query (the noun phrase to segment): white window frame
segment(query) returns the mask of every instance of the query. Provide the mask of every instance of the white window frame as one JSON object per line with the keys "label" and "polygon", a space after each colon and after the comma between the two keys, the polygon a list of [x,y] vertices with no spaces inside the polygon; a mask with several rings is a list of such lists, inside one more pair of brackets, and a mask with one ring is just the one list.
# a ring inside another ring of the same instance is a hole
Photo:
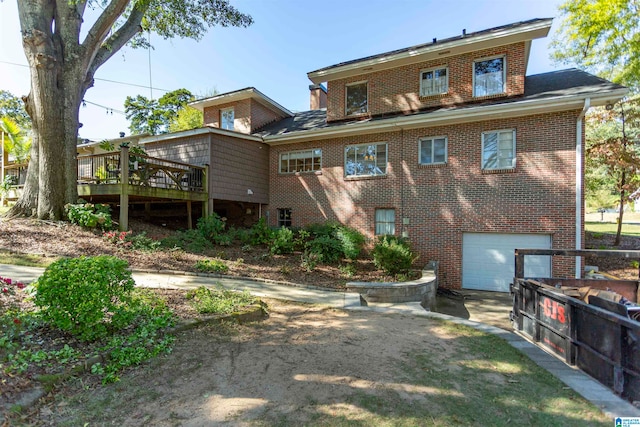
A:
{"label": "white window frame", "polygon": [[[473,97],[480,97],[496,95],[503,94],[506,92],[506,76],[507,64],[506,55],[498,55],[479,59],[473,61],[472,69],[473,85]],[[478,94],[477,87],[476,68],[476,64],[489,61],[495,60],[496,59],[502,59],[502,86],[499,92],[486,93],[482,94]]]}
{"label": "white window frame", "polygon": [[[449,70],[447,66],[440,66],[421,70],[419,75],[420,83],[420,96],[423,97],[445,94],[448,93],[449,85]],[[425,85],[424,83],[423,74],[431,72],[435,75],[436,71],[445,70],[444,86],[443,90],[437,90],[435,87],[436,78],[435,77],[431,79],[431,85]]]}
{"label": "white window frame", "polygon": [[[418,160],[419,164],[423,165],[442,164],[446,164],[448,160],[448,136],[435,136],[433,137],[424,137],[419,139],[419,143]],[[444,140],[444,159],[441,161],[435,161],[435,140]],[[424,144],[430,144],[431,154],[431,162],[423,162],[422,155],[422,149]]]}
{"label": "white window frame", "polygon": [[[313,148],[315,149],[290,151],[281,153],[279,157],[279,174],[307,173],[311,173],[319,171],[322,169],[322,149],[318,148]],[[292,160],[302,160],[303,162],[302,169],[300,169],[294,164],[292,164]],[[286,161],[287,165],[286,170],[283,170],[283,161]],[[310,169],[307,163],[308,159],[310,163]]]}
{"label": "white window frame", "polygon": [[[388,154],[388,144],[384,142],[372,142],[374,143],[356,144],[345,146],[344,155],[344,176],[348,178],[359,177],[384,176],[387,174]],[[384,160],[380,159],[380,147],[384,145]],[[349,160],[354,165],[354,173],[349,174],[350,165]],[[352,159],[350,157],[350,149],[354,151]],[[362,161],[358,160],[358,157],[362,157]],[[364,166],[358,167],[357,164],[361,164]],[[374,147],[373,154],[371,147]],[[355,171],[356,167],[359,171]]]}
{"label": "white window frame", "polygon": [[[515,169],[516,165],[517,152],[516,151],[517,144],[516,143],[516,129],[502,129],[498,130],[487,131],[482,133],[481,162],[482,170],[506,170]],[[492,134],[496,134],[497,138],[496,143],[495,154],[496,158],[494,166],[487,166],[488,157],[485,156],[485,145],[487,141],[487,137]],[[511,148],[500,148],[501,135],[507,135],[511,134]],[[501,156],[501,151],[505,152],[510,150],[511,154],[511,158]]]}
{"label": "white window frame", "polygon": [[[223,129],[230,130],[234,131],[235,113],[233,106],[228,108],[225,108],[220,110],[220,128]],[[229,113],[230,112],[232,117],[230,122],[229,124],[228,118],[229,120],[228,116],[225,120],[225,115]]]}
{"label": "white window frame", "polygon": [[[375,230],[375,236],[390,235],[396,235],[395,224],[395,209],[391,208],[376,208],[374,216]],[[391,214],[393,218],[391,219],[387,217]]]}
{"label": "white window frame", "polygon": [[[368,81],[364,80],[366,81],[361,81],[357,82],[349,83],[345,85],[345,116],[355,116],[368,113],[369,110],[368,105],[369,92],[368,89]],[[366,87],[366,104],[365,111],[361,111],[349,112],[348,95],[349,88],[355,86],[359,85],[363,85],[363,83]]]}

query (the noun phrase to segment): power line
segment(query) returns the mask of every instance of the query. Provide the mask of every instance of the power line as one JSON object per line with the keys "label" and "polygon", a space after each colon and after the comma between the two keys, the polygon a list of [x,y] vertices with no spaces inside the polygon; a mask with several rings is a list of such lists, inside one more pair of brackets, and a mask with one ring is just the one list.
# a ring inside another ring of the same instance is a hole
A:
{"label": "power line", "polygon": [[[97,80],[112,83],[141,88],[148,89],[151,87],[147,85],[142,85],[138,84],[119,81],[101,78],[94,78],[94,80]],[[0,60],[0,64],[1,63],[28,68],[28,65],[27,65],[5,61]],[[166,92],[170,92],[170,90],[155,87],[151,89]]]}
{"label": "power line", "polygon": [[83,107],[86,107],[86,104],[88,104],[96,106],[105,109],[107,113],[112,115],[114,112],[125,116],[125,112],[109,107],[89,101],[85,99],[83,99],[82,104]]}

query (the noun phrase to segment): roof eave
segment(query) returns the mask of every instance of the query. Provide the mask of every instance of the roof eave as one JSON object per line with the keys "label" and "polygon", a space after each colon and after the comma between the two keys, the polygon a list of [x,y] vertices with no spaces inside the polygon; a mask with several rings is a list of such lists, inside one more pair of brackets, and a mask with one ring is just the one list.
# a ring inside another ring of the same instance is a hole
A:
{"label": "roof eave", "polygon": [[219,105],[235,102],[247,99],[253,99],[275,112],[291,117],[293,113],[283,106],[254,88],[248,88],[246,89],[227,93],[200,100],[190,102],[188,105],[201,111],[204,112],[204,108]]}
{"label": "roof eave", "polygon": [[489,48],[546,37],[549,32],[553,19],[546,19],[516,28],[508,28],[501,31],[473,36],[473,35],[453,41],[441,43],[434,43],[416,50],[408,50],[400,53],[368,59],[347,64],[340,66],[330,67],[307,73],[309,79],[316,84],[329,81],[397,67],[466,53],[482,49]]}
{"label": "roof eave", "polygon": [[210,127],[204,127],[200,128],[159,135],[147,136],[139,139],[139,144],[146,144],[158,142],[162,142],[176,139],[209,134],[221,135],[230,137],[259,142],[263,142],[262,138],[255,136],[223,129]]}
{"label": "roof eave", "polygon": [[583,108],[585,99],[590,98],[590,106],[600,106],[616,102],[628,93],[627,87],[603,93],[572,95],[567,95],[543,99],[518,101],[510,103],[471,107],[454,110],[438,111],[426,114],[419,114],[378,120],[373,122],[367,121],[329,128],[292,132],[285,135],[273,135],[263,137],[264,142],[270,145],[279,145],[306,141],[310,139],[324,139],[382,132],[386,132],[399,129],[413,129],[425,127],[446,125],[525,116]]}

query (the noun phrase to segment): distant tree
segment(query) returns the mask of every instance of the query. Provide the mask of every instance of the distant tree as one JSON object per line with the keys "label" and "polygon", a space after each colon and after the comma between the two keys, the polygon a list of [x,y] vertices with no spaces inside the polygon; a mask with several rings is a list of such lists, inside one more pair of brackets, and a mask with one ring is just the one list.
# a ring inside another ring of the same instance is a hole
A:
{"label": "distant tree", "polygon": [[31,127],[31,120],[24,107],[23,101],[6,90],[0,90],[0,117],[7,117],[14,121],[23,131],[28,131]]}
{"label": "distant tree", "polygon": [[628,86],[636,91],[640,90],[640,21],[638,17],[640,10],[640,0],[568,0],[559,7],[563,20],[554,40],[551,45],[555,50],[553,57],[556,61],[575,64],[588,69],[611,80]]}
{"label": "distant tree", "polygon": [[[614,245],[620,245],[621,230],[625,204],[630,194],[640,187],[640,180],[638,176],[640,169],[640,154],[638,150],[638,145],[640,133],[640,96],[635,98],[620,102],[617,110],[599,109],[590,115],[589,119],[593,125],[586,137],[586,145],[587,169],[595,170],[600,177],[590,178],[600,180],[600,188],[610,188],[612,193],[617,194],[619,211],[617,232]],[[594,184],[593,188],[598,188]]]}
{"label": "distant tree", "polygon": [[196,129],[202,127],[204,123],[203,117],[203,113],[199,110],[190,106],[186,106],[179,110],[175,118],[171,122],[168,128],[169,132],[176,132],[184,130]]}
{"label": "distant tree", "polygon": [[180,37],[199,40],[210,26],[249,26],[253,21],[251,17],[238,11],[226,0],[52,0],[43,1],[21,0],[17,2],[23,48],[30,72],[30,94],[24,98],[25,108],[32,120],[33,138],[31,158],[22,195],[9,212],[9,216],[36,214],[40,219],[59,219],[63,217],[65,203],[77,201],[77,170],[76,159],[79,122],[79,109],[87,90],[93,86],[95,72],[127,44],[136,47],[149,47],[145,33],[153,31],[165,39]]}
{"label": "distant tree", "polygon": [[141,95],[134,97],[127,97],[124,104],[126,117],[130,122],[129,130],[134,134],[139,134],[146,133],[154,135],[168,132],[171,124],[177,119],[179,111],[185,107],[187,103],[193,99],[193,95],[187,89],[179,89],[167,93],[157,100],[151,100]]}

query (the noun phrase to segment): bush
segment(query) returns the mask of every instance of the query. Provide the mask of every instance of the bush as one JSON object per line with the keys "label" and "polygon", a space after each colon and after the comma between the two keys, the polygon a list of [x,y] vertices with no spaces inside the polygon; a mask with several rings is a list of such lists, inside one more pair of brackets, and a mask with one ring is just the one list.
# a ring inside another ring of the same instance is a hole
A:
{"label": "bush", "polygon": [[226,224],[219,216],[218,214],[214,213],[208,216],[200,218],[197,222],[197,230],[208,240],[217,244],[224,232]]}
{"label": "bush", "polygon": [[113,226],[113,222],[111,216],[109,205],[85,203],[78,204],[68,204],[65,206],[69,220],[72,223],[87,228],[98,228],[102,230],[110,230]]}
{"label": "bush", "polygon": [[238,292],[226,290],[212,290],[203,286],[190,291],[186,295],[187,298],[192,300],[192,306],[201,314],[226,314],[231,313],[258,301],[246,291],[242,292]]}
{"label": "bush", "polygon": [[292,230],[286,227],[282,227],[274,233],[273,241],[271,243],[270,250],[271,254],[291,254],[294,250],[294,234]]}
{"label": "bush", "polygon": [[340,227],[340,224],[334,221],[326,221],[328,222],[310,224],[304,228],[308,231],[312,237],[316,238],[319,237],[335,237],[337,229]]}
{"label": "bush", "polygon": [[269,244],[273,240],[273,236],[274,232],[267,225],[265,217],[259,219],[259,221],[251,227],[250,233],[251,237],[250,242],[252,245]]}
{"label": "bush", "polygon": [[142,232],[134,235],[132,231],[126,232],[108,231],[103,234],[104,239],[123,249],[128,249],[144,251],[155,251],[161,246],[161,242],[146,236],[146,232]]}
{"label": "bush", "polygon": [[131,313],[129,309],[130,294],[134,287],[134,283],[126,261],[110,256],[103,256],[63,259],[52,263],[38,279],[35,284],[36,292],[34,303],[41,308],[44,320],[84,341],[92,341],[103,337],[128,325],[131,320]]}
{"label": "bush", "polygon": [[326,236],[320,236],[308,242],[308,249],[311,254],[315,254],[321,262],[327,264],[337,262],[342,258],[343,252],[342,243],[334,237]]}
{"label": "bush", "polygon": [[361,252],[365,242],[365,238],[363,234],[353,228],[342,226],[336,230],[336,237],[341,243],[344,256],[348,259],[355,260]]}
{"label": "bush", "polygon": [[373,257],[374,265],[388,274],[394,275],[399,273],[408,271],[417,257],[411,250],[409,244],[406,240],[393,236],[381,236],[373,249]]}
{"label": "bush", "polygon": [[161,240],[161,246],[166,248],[173,249],[179,248],[191,253],[201,253],[213,247],[212,243],[207,239],[197,230],[188,230],[184,231],[179,231],[172,235]]}
{"label": "bush", "polygon": [[195,268],[200,271],[205,272],[211,272],[226,273],[229,268],[222,260],[218,259],[206,259],[204,260],[200,260],[195,264]]}

